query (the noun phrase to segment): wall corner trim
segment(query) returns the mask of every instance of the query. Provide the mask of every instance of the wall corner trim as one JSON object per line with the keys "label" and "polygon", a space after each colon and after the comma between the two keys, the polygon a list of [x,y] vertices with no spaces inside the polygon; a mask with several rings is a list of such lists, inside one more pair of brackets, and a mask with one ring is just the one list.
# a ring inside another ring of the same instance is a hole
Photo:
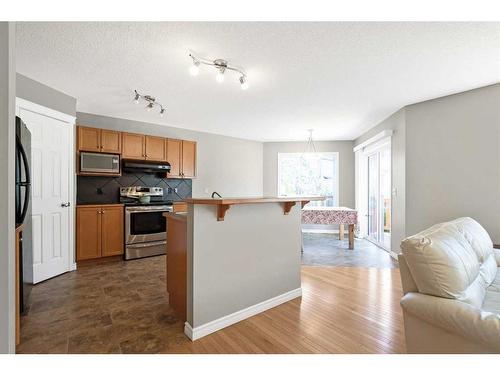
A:
{"label": "wall corner trim", "polygon": [[[59,120],[66,122],[71,125],[75,125],[76,121],[76,117],[44,106],[40,105],[19,97],[16,97],[16,107],[20,108],[24,108],[31,111]],[[18,115],[18,113],[15,114]]]}
{"label": "wall corner trim", "polygon": [[259,303],[207,323],[194,328],[187,322],[185,322],[184,334],[193,341],[194,341],[231,325],[253,316],[291,300],[302,296],[302,288],[298,288],[285,293]]}
{"label": "wall corner trim", "polygon": [[394,131],[390,129],[386,129],[363,142],[353,148],[353,151],[356,152],[360,150],[377,141],[386,137],[390,137],[393,135]]}

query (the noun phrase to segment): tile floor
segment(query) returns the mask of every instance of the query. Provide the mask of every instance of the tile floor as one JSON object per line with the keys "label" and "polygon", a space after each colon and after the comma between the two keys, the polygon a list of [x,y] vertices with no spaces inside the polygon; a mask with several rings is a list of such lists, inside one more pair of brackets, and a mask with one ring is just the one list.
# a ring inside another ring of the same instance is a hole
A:
{"label": "tile floor", "polygon": [[355,239],[355,245],[353,250],[348,250],[348,240],[339,241],[337,234],[303,233],[303,239],[304,247],[302,257],[302,264],[306,265],[321,266],[363,267],[386,268],[397,268],[398,264],[387,252],[366,240],[360,239]]}

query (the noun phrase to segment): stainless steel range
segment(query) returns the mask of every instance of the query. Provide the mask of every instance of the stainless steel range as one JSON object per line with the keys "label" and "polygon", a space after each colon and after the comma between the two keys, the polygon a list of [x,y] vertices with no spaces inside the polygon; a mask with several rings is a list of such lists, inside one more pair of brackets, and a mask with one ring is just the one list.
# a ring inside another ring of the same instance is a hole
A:
{"label": "stainless steel range", "polygon": [[120,201],[125,204],[125,259],[128,260],[157,255],[165,254],[167,225],[163,213],[173,211],[172,202],[163,201],[163,189],[159,187],[151,187],[133,186],[120,188]]}

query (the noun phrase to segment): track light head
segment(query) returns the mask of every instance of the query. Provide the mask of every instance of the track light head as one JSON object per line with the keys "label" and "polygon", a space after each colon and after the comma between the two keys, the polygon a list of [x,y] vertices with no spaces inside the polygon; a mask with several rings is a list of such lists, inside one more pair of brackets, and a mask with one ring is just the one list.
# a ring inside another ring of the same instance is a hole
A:
{"label": "track light head", "polygon": [[224,82],[224,76],[225,68],[223,67],[221,67],[218,72],[216,76],[216,80],[219,84],[220,83]]}
{"label": "track light head", "polygon": [[193,64],[190,68],[189,71],[192,76],[197,76],[199,73],[199,68],[200,62],[196,60],[193,57]]}
{"label": "track light head", "polygon": [[153,104],[151,101],[146,107],[146,109],[148,112],[152,110],[153,108]]}
{"label": "track light head", "polygon": [[242,90],[247,90],[249,86],[247,80],[245,76],[241,76],[239,79]]}
{"label": "track light head", "polygon": [[162,107],[159,114],[161,118],[162,117],[164,116],[165,109]]}
{"label": "track light head", "polygon": [[140,96],[137,92],[136,90],[135,94],[134,103],[137,104],[139,103],[139,100]]}

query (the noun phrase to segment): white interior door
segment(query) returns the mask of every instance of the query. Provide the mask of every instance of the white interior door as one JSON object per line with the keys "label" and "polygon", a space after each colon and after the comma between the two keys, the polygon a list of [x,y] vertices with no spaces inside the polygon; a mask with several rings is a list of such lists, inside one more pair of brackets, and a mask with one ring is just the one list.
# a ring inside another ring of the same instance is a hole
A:
{"label": "white interior door", "polygon": [[66,206],[72,202],[72,180],[71,165],[73,158],[73,134],[72,125],[58,119],[18,106],[18,114],[31,132],[31,138],[32,152],[31,156],[32,192],[33,274],[33,282],[37,283],[70,270],[71,266],[72,239],[71,214],[72,207]]}

